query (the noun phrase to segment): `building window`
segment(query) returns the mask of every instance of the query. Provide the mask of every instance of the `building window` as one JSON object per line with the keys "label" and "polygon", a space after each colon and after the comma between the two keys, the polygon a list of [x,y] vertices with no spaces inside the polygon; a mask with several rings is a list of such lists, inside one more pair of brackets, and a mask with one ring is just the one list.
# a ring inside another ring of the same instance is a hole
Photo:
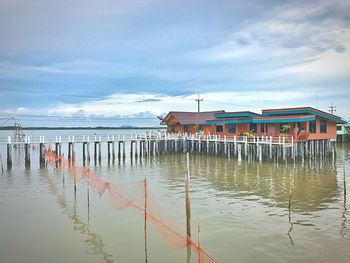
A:
{"label": "building window", "polygon": [[234,124],[228,124],[228,132],[231,133],[235,133],[236,131],[236,125]]}
{"label": "building window", "polygon": [[338,125],[337,127],[337,131],[341,131],[342,130],[342,126]]}
{"label": "building window", "polygon": [[320,133],[327,133],[327,121],[325,120],[320,120]]}
{"label": "building window", "polygon": [[259,125],[261,126],[260,127],[261,133],[264,133],[265,131],[265,124],[263,123]]}
{"label": "building window", "polygon": [[222,133],[223,131],[223,125],[217,125],[216,128],[216,133]]}
{"label": "building window", "polygon": [[257,124],[255,123],[250,123],[250,131],[252,132],[256,132],[257,130]]}
{"label": "building window", "polygon": [[204,126],[202,125],[198,125],[198,127],[197,131],[199,132],[203,132],[204,130]]}
{"label": "building window", "polygon": [[183,128],[184,128],[184,132],[188,132],[189,130],[189,125],[184,125]]}
{"label": "building window", "polygon": [[312,133],[316,133],[316,120],[312,121],[309,121],[309,132]]}

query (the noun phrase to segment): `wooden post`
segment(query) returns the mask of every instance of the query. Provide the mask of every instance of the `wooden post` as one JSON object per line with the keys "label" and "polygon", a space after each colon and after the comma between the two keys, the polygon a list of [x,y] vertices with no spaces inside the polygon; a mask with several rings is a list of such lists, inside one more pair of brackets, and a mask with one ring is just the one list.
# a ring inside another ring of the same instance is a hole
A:
{"label": "wooden post", "polygon": [[30,168],[30,144],[26,143],[28,144],[25,144],[25,168],[28,169]]}
{"label": "wooden post", "polygon": [[70,162],[71,158],[71,153],[72,143],[70,142],[68,142],[68,159]]}
{"label": "wooden post", "polygon": [[185,175],[185,190],[186,208],[186,228],[187,236],[190,237],[191,237],[191,219],[190,200],[190,195],[189,191],[190,183],[190,177],[189,158],[189,154],[187,151],[187,172]]}
{"label": "wooden post", "polygon": [[8,135],[7,151],[7,170],[11,170],[12,168],[12,148],[11,137],[9,136]]}
{"label": "wooden post", "polygon": [[39,158],[40,168],[43,168],[45,165],[45,161],[44,150],[45,146],[44,148],[44,144],[42,141],[39,146]]}
{"label": "wooden post", "polygon": [[101,162],[101,139],[100,137],[99,146],[99,157],[98,155],[99,165]]}
{"label": "wooden post", "polygon": [[94,145],[94,160],[96,164],[97,158],[97,143],[95,140]]}
{"label": "wooden post", "polygon": [[123,158],[124,160],[126,156],[125,153],[125,138],[123,141]]}
{"label": "wooden post", "polygon": [[83,142],[83,160],[85,163],[86,157],[86,142]]}
{"label": "wooden post", "polygon": [[12,169],[12,144],[7,144],[7,169],[10,170]]}
{"label": "wooden post", "polygon": [[115,157],[115,144],[114,137],[113,135],[112,149],[112,157],[114,163]]}
{"label": "wooden post", "polygon": [[110,154],[111,156],[110,147],[110,143],[111,145],[110,141],[107,141],[107,150],[108,154],[107,152],[108,162],[110,159]]}
{"label": "wooden post", "polygon": [[144,181],[144,231],[145,249],[145,261],[146,263],[148,262],[147,251],[147,178],[145,178]]}

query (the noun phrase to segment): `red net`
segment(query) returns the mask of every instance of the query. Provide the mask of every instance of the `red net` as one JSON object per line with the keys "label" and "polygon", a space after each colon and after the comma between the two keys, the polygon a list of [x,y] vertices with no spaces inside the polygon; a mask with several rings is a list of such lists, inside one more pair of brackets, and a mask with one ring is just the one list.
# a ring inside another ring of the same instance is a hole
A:
{"label": "red net", "polygon": [[121,184],[113,184],[98,177],[88,168],[84,167],[79,167],[75,164],[74,157],[72,161],[64,159],[64,155],[56,156],[55,152],[49,148],[45,150],[45,156],[48,164],[64,169],[68,168],[71,175],[75,182],[83,179],[88,180],[89,188],[94,192],[100,196],[104,195],[107,191],[111,206],[116,209],[123,209],[130,208],[134,209],[144,216],[145,220],[150,223],[156,228],[168,245],[178,249],[188,247],[198,254],[198,260],[200,263],[209,262],[216,262],[216,260],[206,252],[203,248],[187,235],[185,231],[181,231],[179,226],[175,223],[171,224],[167,223],[173,221],[169,218],[164,219],[164,213],[161,213],[159,205],[156,198],[149,190],[146,179],[141,181]]}

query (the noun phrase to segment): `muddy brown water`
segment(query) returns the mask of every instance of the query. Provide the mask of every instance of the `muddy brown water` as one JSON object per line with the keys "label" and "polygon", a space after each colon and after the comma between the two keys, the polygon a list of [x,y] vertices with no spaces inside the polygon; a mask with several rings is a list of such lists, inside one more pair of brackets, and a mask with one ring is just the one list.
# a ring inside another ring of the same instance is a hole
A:
{"label": "muddy brown water", "polygon": [[[190,157],[192,225],[193,237],[197,239],[197,226],[200,225],[200,241],[206,251],[222,262],[350,262],[350,232],[349,228],[350,208],[350,144],[337,145],[337,154],[335,160],[327,159],[323,162],[311,161],[293,163],[251,162],[197,154]],[[154,227],[148,225],[146,248],[143,217],[132,209],[116,210],[111,207],[106,197],[100,197],[90,192],[89,210],[87,206],[87,182],[78,181],[76,198],[74,196],[72,179],[67,179],[63,185],[61,171],[52,167],[40,170],[38,158],[38,148],[31,149],[31,169],[24,169],[24,150],[18,149],[13,150],[13,166],[11,171],[6,170],[6,148],[1,145],[0,150],[4,163],[5,170],[0,176],[0,262],[187,262],[187,249],[175,249],[169,246]],[[184,175],[186,168],[185,155],[168,153],[151,158],[143,158],[131,161],[127,154],[127,160],[108,164],[105,151],[103,147],[101,165],[91,162],[90,167],[95,174],[105,180],[118,184],[139,181],[147,177],[150,189],[157,199],[165,220],[185,229]],[[54,135],[58,133],[70,135],[86,134],[87,131],[66,131],[31,131],[32,135]],[[81,146],[76,145],[77,164],[82,165]],[[294,178],[290,210],[288,209],[291,178]],[[346,175],[347,201],[344,196],[344,170]],[[198,262],[197,254],[192,252],[190,262]],[[126,133],[131,131],[109,131],[110,134]],[[8,131],[1,131],[0,137],[7,136]],[[92,134],[101,131],[88,131]]]}

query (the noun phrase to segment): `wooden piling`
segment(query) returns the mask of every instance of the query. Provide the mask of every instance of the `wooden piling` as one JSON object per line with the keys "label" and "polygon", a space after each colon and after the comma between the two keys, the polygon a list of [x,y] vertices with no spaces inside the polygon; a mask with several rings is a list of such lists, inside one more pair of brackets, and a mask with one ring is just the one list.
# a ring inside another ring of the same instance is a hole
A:
{"label": "wooden piling", "polygon": [[189,154],[188,151],[186,155],[187,159],[187,171],[185,175],[185,193],[186,211],[186,228],[187,236],[190,237],[191,237],[191,219],[190,200],[190,195],[189,191],[190,185],[190,175],[189,158]]}
{"label": "wooden piling", "polygon": [[11,143],[8,143],[7,146],[7,170],[11,170],[12,168],[12,150],[13,148]]}
{"label": "wooden piling", "polygon": [[25,168],[28,169],[30,168],[30,145],[31,144],[27,143],[25,145]]}
{"label": "wooden piling", "polygon": [[44,143],[40,143],[39,146],[39,158],[40,168],[46,167],[45,166],[45,159],[44,150],[45,148]]}
{"label": "wooden piling", "polygon": [[107,141],[107,153],[108,163],[110,161],[111,155],[111,151],[110,146],[111,148],[111,142],[109,141]]}
{"label": "wooden piling", "polygon": [[83,161],[87,160],[86,159],[86,142],[83,142]]}
{"label": "wooden piling", "polygon": [[68,159],[70,162],[71,158],[72,154],[71,156],[72,148],[71,150],[72,147],[72,143],[70,142],[68,142]]}
{"label": "wooden piling", "polygon": [[99,164],[101,164],[101,142],[99,142],[98,145],[98,156]]}

